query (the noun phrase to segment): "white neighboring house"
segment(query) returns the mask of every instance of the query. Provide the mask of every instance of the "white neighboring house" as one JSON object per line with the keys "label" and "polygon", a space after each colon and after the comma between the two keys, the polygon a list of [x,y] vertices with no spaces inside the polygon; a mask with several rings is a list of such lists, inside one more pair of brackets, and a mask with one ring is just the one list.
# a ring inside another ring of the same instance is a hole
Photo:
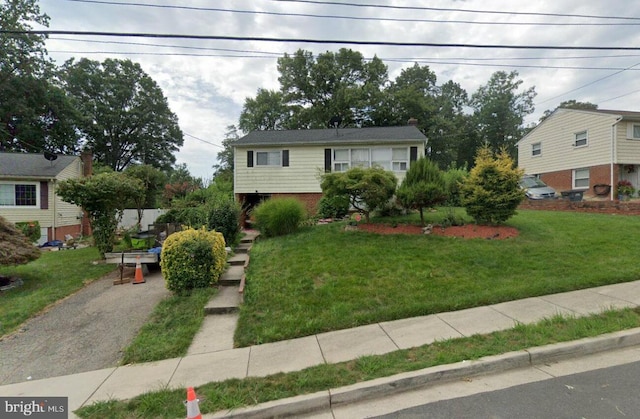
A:
{"label": "white neighboring house", "polygon": [[0,215],[12,223],[38,221],[41,228],[41,237],[38,244],[53,240],[64,240],[65,234],[74,236],[90,234],[90,230],[88,220],[79,207],[62,201],[55,193],[56,184],[63,180],[88,176],[92,171],[91,153],[84,153],[80,156],[49,155],[50,160],[45,159],[44,154],[11,153],[3,152],[0,155]]}
{"label": "white neighboring house", "polygon": [[234,192],[236,200],[241,203],[246,212],[263,199],[274,197],[295,197],[304,203],[309,213],[316,213],[318,202],[322,195],[320,175],[324,173],[345,171],[354,166],[370,167],[374,165],[379,165],[395,174],[400,182],[403,178],[412,161],[424,156],[427,139],[414,124],[406,126],[387,127],[293,130],[253,131],[233,143],[234,151]]}
{"label": "white neighboring house", "polygon": [[640,112],[609,110],[580,110],[559,108],[518,142],[518,166],[528,174],[538,176],[548,185],[559,191],[577,190],[583,192],[585,196],[606,198],[611,200],[615,198],[615,186],[619,180],[629,180],[636,189],[640,189]]}

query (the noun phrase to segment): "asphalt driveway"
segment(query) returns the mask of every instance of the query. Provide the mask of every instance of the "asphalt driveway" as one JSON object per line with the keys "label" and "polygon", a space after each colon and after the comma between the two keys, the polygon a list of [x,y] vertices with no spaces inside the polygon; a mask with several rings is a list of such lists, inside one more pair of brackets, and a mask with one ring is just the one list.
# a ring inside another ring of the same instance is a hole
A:
{"label": "asphalt driveway", "polygon": [[146,321],[157,304],[170,294],[158,269],[145,276],[146,283],[113,285],[113,277],[119,277],[117,271],[89,284],[76,293],[60,301],[45,312],[25,323],[19,331],[0,340],[0,385],[71,374],[117,366],[122,356],[122,350],[129,344]]}

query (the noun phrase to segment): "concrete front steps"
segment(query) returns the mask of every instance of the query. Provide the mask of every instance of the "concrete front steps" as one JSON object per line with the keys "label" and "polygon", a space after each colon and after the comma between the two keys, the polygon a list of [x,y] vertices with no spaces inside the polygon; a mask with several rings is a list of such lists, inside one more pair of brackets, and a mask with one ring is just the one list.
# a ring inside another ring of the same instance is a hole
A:
{"label": "concrete front steps", "polygon": [[228,267],[219,279],[219,286],[217,294],[208,302],[204,309],[206,315],[200,330],[196,335],[188,351],[187,355],[233,349],[233,337],[237,323],[239,307],[243,300],[245,276],[245,270],[248,265],[251,246],[259,233],[248,229],[240,243],[234,250],[234,255],[228,259]]}

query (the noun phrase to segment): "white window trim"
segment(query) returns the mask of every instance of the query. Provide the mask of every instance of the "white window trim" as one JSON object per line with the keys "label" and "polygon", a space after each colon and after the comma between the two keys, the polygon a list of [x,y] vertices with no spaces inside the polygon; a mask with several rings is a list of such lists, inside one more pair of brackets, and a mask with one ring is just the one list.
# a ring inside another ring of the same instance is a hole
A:
{"label": "white window trim", "polygon": [[[283,167],[282,164],[282,150],[256,150],[255,153],[254,165],[255,167],[266,168],[278,168]],[[258,156],[259,153],[276,153],[276,151],[279,155],[279,163],[277,164],[259,164],[258,161],[259,161]]]}
{"label": "white window trim", "polygon": [[636,127],[640,127],[640,123],[628,122],[627,125],[627,139],[632,140],[640,140],[640,137],[635,137],[634,134],[635,130],[633,129]]}
{"label": "white window trim", "polygon": [[588,167],[586,168],[581,168],[573,169],[572,172],[572,189],[581,190],[585,190],[589,189],[589,185],[585,186],[576,186],[576,180],[581,179],[586,179],[584,178],[578,178],[576,177],[576,173],[577,171],[586,170],[588,174],[589,175],[585,178],[588,179],[590,184],[590,171]]}
{"label": "white window trim", "polygon": [[0,184],[5,185],[14,185],[14,194],[15,192],[15,185],[35,185],[35,195],[36,201],[35,205],[15,205],[15,197],[14,200],[14,205],[0,205],[0,208],[5,209],[40,209],[40,186],[39,182],[21,181],[12,181],[14,182],[6,181],[0,181]]}
{"label": "white window trim", "polygon": [[[574,135],[573,143],[573,147],[578,148],[587,147],[589,142],[589,139],[588,130],[582,130],[584,131],[575,132]],[[579,141],[577,137],[582,134],[584,134],[585,138],[584,137],[585,144],[579,145],[576,143]]]}
{"label": "white window trim", "polygon": [[[408,169],[410,165],[410,151],[409,147],[394,147],[391,146],[387,147],[362,147],[336,148],[332,149],[332,170],[338,172],[343,172],[353,167],[352,162],[352,150],[368,150],[369,159],[367,167],[372,167],[373,163],[372,158],[374,149],[382,149],[389,150],[391,154],[391,158],[389,162],[390,171],[397,173],[405,173]],[[393,159],[393,149],[406,149],[406,154],[407,158],[402,160]],[[335,160],[335,152],[338,150],[346,150],[348,153],[348,160]],[[406,163],[406,170],[392,170],[395,163],[401,164]],[[337,170],[336,164],[346,165],[347,169],[343,170]]]}
{"label": "white window trim", "polygon": [[[531,155],[533,157],[538,157],[542,155],[542,149],[541,142],[536,142],[538,143],[533,143],[531,144],[532,148]],[[538,152],[536,155],[535,151],[537,150]]]}

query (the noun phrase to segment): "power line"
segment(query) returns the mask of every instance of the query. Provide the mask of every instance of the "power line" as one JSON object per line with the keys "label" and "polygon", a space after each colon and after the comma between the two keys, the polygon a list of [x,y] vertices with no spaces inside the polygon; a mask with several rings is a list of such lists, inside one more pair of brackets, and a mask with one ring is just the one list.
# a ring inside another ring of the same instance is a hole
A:
{"label": "power line", "polygon": [[190,134],[183,131],[183,133],[184,135],[202,142],[210,145],[224,149],[225,148],[220,145],[216,144],[200,138]]}
{"label": "power line", "polygon": [[632,70],[636,66],[640,65],[640,62],[633,65],[615,72],[606,76],[602,77],[590,82],[576,88],[570,90],[561,94],[537,103],[539,105],[561,97],[576,91],[597,83],[601,81],[619,74],[625,71]]}
{"label": "power line", "polygon": [[343,40],[333,40],[302,38],[286,38],[264,37],[208,35],[141,33],[132,32],[127,33],[92,31],[48,30],[31,30],[27,31],[5,30],[0,30],[0,34],[15,35],[46,35],[107,36],[114,37],[155,38],[212,40],[268,42],[293,43],[367,45],[406,47],[469,48],[487,49],[546,50],[575,50],[612,51],[640,51],[640,47],[604,46],[532,45],[479,44],[447,43],[413,42],[371,41]]}
{"label": "power line", "polygon": [[[506,22],[486,21],[439,19],[409,18],[374,17],[360,16],[353,16],[301,13],[278,12],[217,8],[188,6],[167,5],[131,2],[119,2],[104,0],[65,0],[72,2],[110,5],[155,8],[177,10],[200,11],[263,15],[285,17],[298,17],[332,19],[339,19],[363,21],[400,22],[423,23],[450,24],[493,25],[528,26],[639,26],[640,22],[622,23],[561,22]],[[629,18],[633,20],[640,20],[640,18],[636,19]],[[511,13],[505,12],[505,14],[513,14]]]}
{"label": "power line", "polygon": [[588,15],[584,14],[573,14],[553,13],[531,12],[495,11],[453,8],[443,8],[416,6],[399,6],[372,4],[364,4],[344,2],[325,1],[315,0],[270,0],[276,2],[284,2],[327,5],[338,6],[358,7],[363,8],[374,8],[417,11],[434,11],[457,12],[484,14],[513,15],[539,16],[546,17],[561,17],[582,18],[601,19],[624,20],[640,20],[640,17],[616,16]]}

